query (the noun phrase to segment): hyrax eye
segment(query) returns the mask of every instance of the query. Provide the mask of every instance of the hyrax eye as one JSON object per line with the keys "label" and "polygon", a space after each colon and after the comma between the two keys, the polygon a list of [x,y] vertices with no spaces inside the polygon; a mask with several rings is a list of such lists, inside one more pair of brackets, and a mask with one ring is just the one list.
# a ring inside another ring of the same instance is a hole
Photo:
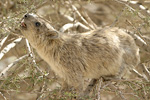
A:
{"label": "hyrax eye", "polygon": [[38,27],[42,24],[40,22],[36,22],[35,25],[37,27]]}

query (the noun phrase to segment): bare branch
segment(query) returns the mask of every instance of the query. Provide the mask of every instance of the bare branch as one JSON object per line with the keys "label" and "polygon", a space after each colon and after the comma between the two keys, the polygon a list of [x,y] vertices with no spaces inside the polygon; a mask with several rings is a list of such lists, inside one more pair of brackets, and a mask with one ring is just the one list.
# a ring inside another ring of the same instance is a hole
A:
{"label": "bare branch", "polygon": [[46,89],[46,82],[44,80],[43,85],[42,87],[41,87],[39,92],[41,93],[38,93],[38,95],[36,99],[37,100],[41,100],[44,94],[44,92]]}
{"label": "bare branch", "polygon": [[146,97],[147,94],[145,90],[143,83],[142,86],[143,90],[144,94],[143,92],[145,100],[148,100],[147,95]]}
{"label": "bare branch", "polygon": [[90,25],[84,18],[78,10],[72,3],[71,5],[71,0],[69,0],[70,2],[68,3],[70,3],[72,8],[78,15],[83,21],[84,22],[92,29],[95,29],[94,26]]}
{"label": "bare branch", "polygon": [[129,2],[131,4],[129,5],[137,9],[141,9],[143,14],[146,16],[149,16],[150,15],[150,11],[145,7],[142,5],[145,1],[145,0],[134,1],[128,0],[124,1],[126,0],[122,0],[120,1],[127,3],[125,2]]}
{"label": "bare branch", "polygon": [[[12,66],[16,65],[18,62],[24,59],[29,56],[29,54],[27,54],[15,60],[14,62],[10,64],[0,73],[0,78],[5,77],[6,78],[8,76],[8,74],[10,74],[10,72],[12,72],[12,67],[13,67],[13,69],[15,69],[15,67]],[[16,67],[17,67],[17,66]]]}
{"label": "bare branch", "polygon": [[4,100],[8,100],[7,99],[1,91],[0,94],[4,99]]}
{"label": "bare branch", "polygon": [[88,30],[86,31],[90,30],[90,28],[83,24],[77,21],[73,18],[71,16],[65,15],[61,13],[60,12],[61,15],[68,19],[68,20],[74,22],[72,21],[76,21],[74,23],[70,23],[66,24],[62,27],[61,26],[60,32],[64,32],[68,29],[74,27],[80,26],[86,30]]}
{"label": "bare branch", "polygon": [[8,35],[2,39],[0,43],[0,50],[1,48],[7,39],[9,35]]}
{"label": "bare branch", "polygon": [[101,90],[102,83],[103,79],[101,77],[99,81],[98,92],[98,100],[101,100],[100,90]]}
{"label": "bare branch", "polygon": [[65,24],[62,28],[61,26],[60,32],[64,32],[69,29],[75,27],[81,26],[83,28],[88,31],[89,29],[89,28],[82,24],[78,22],[76,23],[69,23]]}
{"label": "bare branch", "polygon": [[132,69],[131,72],[133,73],[144,80],[145,81],[149,82],[149,80],[137,71],[138,70]]}
{"label": "bare branch", "polygon": [[35,58],[33,55],[33,51],[32,53],[30,45],[29,43],[27,39],[26,38],[26,43],[30,57],[32,58],[32,61],[38,71],[42,73],[42,72],[39,67],[38,67],[36,63]]}
{"label": "bare branch", "polygon": [[126,9],[126,7],[124,7],[120,13],[118,15],[115,20],[111,25],[112,28],[116,23],[117,23],[119,19],[122,15],[123,13]]}
{"label": "bare branch", "polygon": [[147,77],[150,82],[150,72],[145,65],[146,64],[141,64],[141,66],[144,71],[143,73],[147,76]]}
{"label": "bare branch", "polygon": [[8,29],[11,33],[12,34],[19,37],[23,38],[23,35],[22,37],[21,32],[19,28],[12,29],[10,28]]}
{"label": "bare branch", "polygon": [[150,45],[147,44],[141,37],[134,33],[127,30],[126,30],[128,34],[130,34],[134,39],[136,43],[140,48],[140,49],[149,53],[150,53]]}
{"label": "bare branch", "polygon": [[[118,0],[114,0],[120,3],[125,5],[127,7],[133,12],[136,12],[136,10],[130,6],[125,2]],[[143,19],[146,17],[139,12],[137,13],[140,18]]]}
{"label": "bare branch", "polygon": [[117,87],[112,84],[109,84],[110,87],[114,90],[119,93],[119,95],[123,100],[127,100],[124,96],[122,92],[123,91],[118,90]]}
{"label": "bare branch", "polygon": [[0,53],[0,58],[1,60],[3,56],[11,49],[17,45],[15,44],[19,42],[23,39],[22,38],[18,38],[11,43],[6,46]]}
{"label": "bare branch", "polygon": [[98,27],[92,20],[87,13],[87,12],[84,11],[84,15],[87,19],[90,24],[95,28],[93,29],[97,29]]}

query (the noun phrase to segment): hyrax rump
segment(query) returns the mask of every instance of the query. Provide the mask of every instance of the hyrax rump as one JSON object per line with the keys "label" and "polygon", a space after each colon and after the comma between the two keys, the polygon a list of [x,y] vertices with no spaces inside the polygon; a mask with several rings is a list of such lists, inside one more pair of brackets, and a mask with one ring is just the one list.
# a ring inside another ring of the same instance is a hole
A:
{"label": "hyrax rump", "polygon": [[84,78],[98,79],[102,76],[121,76],[124,71],[124,70],[132,68],[133,66],[137,66],[139,62],[139,49],[136,45],[134,40],[131,36],[121,29],[114,27],[108,27],[101,29],[97,29],[86,33],[72,34],[67,35],[69,34],[60,33],[53,28],[49,23],[42,18],[37,16],[33,14],[26,14],[23,18],[22,22],[21,23],[21,32],[24,36],[30,43],[33,48],[35,48],[38,53],[41,57],[43,59],[50,65],[51,69],[63,79],[67,84],[81,89],[83,88],[83,84]]}

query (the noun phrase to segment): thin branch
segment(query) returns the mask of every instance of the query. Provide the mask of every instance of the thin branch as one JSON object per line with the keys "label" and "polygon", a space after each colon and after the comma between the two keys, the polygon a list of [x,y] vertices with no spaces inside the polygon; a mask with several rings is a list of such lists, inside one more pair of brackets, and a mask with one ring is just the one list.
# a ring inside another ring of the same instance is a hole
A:
{"label": "thin branch", "polygon": [[[68,29],[73,27],[73,25],[76,26],[80,26],[86,30],[88,30],[86,31],[90,30],[90,28],[80,22],[77,21],[73,18],[67,15],[65,15],[61,13],[59,13],[70,21],[73,22],[75,23],[70,23],[64,25],[60,30],[60,32],[64,32]],[[76,22],[74,22],[74,21],[75,21]]]}
{"label": "thin branch", "polygon": [[101,100],[101,94],[100,94],[102,83],[103,79],[101,77],[99,81],[98,92],[98,100]]}
{"label": "thin branch", "polygon": [[147,77],[150,82],[150,72],[145,65],[146,64],[142,64],[141,66],[144,71],[143,73],[147,76]]}
{"label": "thin branch", "polygon": [[4,93],[3,95],[1,91],[0,94],[4,99],[4,100],[8,100],[7,99],[4,95]]}
{"label": "thin branch", "polygon": [[[133,24],[133,23],[128,20],[126,20],[137,32],[139,34],[140,38],[142,37],[141,33],[138,31],[141,29],[137,29]],[[142,40],[146,43],[143,39]]]}
{"label": "thin branch", "polygon": [[131,35],[134,39],[136,43],[140,48],[142,50],[148,53],[150,53],[150,45],[147,45],[147,44],[141,37],[134,33],[127,30],[126,31],[127,33]]}
{"label": "thin branch", "polygon": [[120,13],[118,15],[115,20],[110,26],[112,27],[118,22],[120,17],[121,17],[123,13],[126,9],[126,7],[124,7]]}
{"label": "thin branch", "polygon": [[120,1],[127,3],[125,2],[129,2],[131,6],[135,7],[133,8],[141,9],[144,15],[149,16],[150,14],[150,10],[149,12],[148,8],[145,7],[141,4],[143,4],[145,0],[134,1],[128,0],[125,1],[123,0]]}
{"label": "thin branch", "polygon": [[[37,94],[42,92],[36,91],[38,90],[31,91],[30,92],[28,91],[21,90],[23,91],[18,90],[8,89],[1,89],[0,87],[0,91],[11,92],[24,93]],[[48,93],[52,91],[50,90],[48,91],[43,91],[43,93]]]}
{"label": "thin branch", "polygon": [[8,35],[2,39],[0,43],[0,50],[1,48],[7,39],[9,35]]}
{"label": "thin branch", "polygon": [[92,25],[94,29],[97,29],[98,27],[92,20],[87,13],[88,12],[83,11],[85,12],[83,12],[85,17],[87,18],[88,22]]}
{"label": "thin branch", "polygon": [[[142,37],[146,42],[150,44],[150,37],[148,36],[144,36],[146,35],[142,36]],[[150,34],[150,33],[146,33],[146,34]]]}
{"label": "thin branch", "polygon": [[[136,10],[130,6],[125,2],[119,0],[115,0],[115,1],[125,5],[127,7],[133,12],[136,12]],[[140,18],[143,19],[146,17],[139,12],[137,13]]]}
{"label": "thin branch", "polygon": [[[29,54],[27,54],[17,59],[12,63],[7,66],[0,74],[0,78],[5,77],[9,76],[7,75],[9,74],[11,73],[8,73],[12,71],[12,67],[17,64],[22,60],[29,56]],[[15,68],[14,67],[14,69],[15,69]]]}
{"label": "thin branch", "polygon": [[94,26],[90,25],[84,18],[75,6],[72,4],[71,3],[71,0],[69,0],[70,2],[68,3],[70,3],[73,10],[76,12],[83,22],[87,24],[91,29],[95,29]]}
{"label": "thin branch", "polygon": [[[111,88],[111,92],[115,92],[115,93],[118,92],[121,97],[123,99],[127,99],[125,98],[124,97],[123,95],[132,95],[137,98],[141,98],[133,93],[125,93],[120,91],[119,93],[118,91],[120,90],[116,89],[118,88],[111,83],[115,82],[111,80],[112,81],[106,81],[102,87],[101,90],[107,88],[105,87],[110,87]],[[128,80],[121,80],[123,81],[127,81],[128,83]],[[133,81],[137,81],[136,78],[135,80],[131,80]],[[117,80],[115,83],[118,82]],[[133,90],[135,91],[134,88]],[[131,86],[130,88],[132,88]],[[119,79],[119,81],[120,81],[120,80]]]}
{"label": "thin branch", "polygon": [[147,100],[148,100],[147,96],[145,95],[147,95],[144,85],[143,84],[141,85],[143,89],[144,99]]}
{"label": "thin branch", "polygon": [[22,36],[21,32],[19,28],[12,29],[10,28],[7,30],[10,30],[8,31],[12,33],[10,34],[12,34],[19,37],[23,38],[23,34]]}
{"label": "thin branch", "polygon": [[88,32],[89,28],[82,24],[78,22],[76,23],[68,23],[66,24],[62,27],[61,27],[59,31],[61,32],[65,32],[67,30],[71,28],[80,26],[86,30],[87,30]]}
{"label": "thin branch", "polygon": [[35,67],[38,71],[42,73],[42,72],[39,67],[38,67],[36,63],[35,58],[33,55],[33,51],[32,53],[30,45],[29,43],[27,39],[26,38],[26,43],[30,57],[31,57],[32,61],[35,66]]}
{"label": "thin branch", "polygon": [[137,71],[138,70],[132,69],[131,72],[133,73],[144,80],[145,81],[149,82],[149,80]]}
{"label": "thin branch", "polygon": [[39,93],[40,92],[37,97],[36,100],[41,100],[44,94],[44,92],[46,89],[46,82],[44,80],[43,84],[42,88],[41,86]]}
{"label": "thin branch", "polygon": [[118,90],[117,87],[112,84],[109,84],[109,88],[110,87],[114,90],[119,93],[119,95],[123,100],[127,100],[124,96],[122,92],[123,91]]}
{"label": "thin branch", "polygon": [[22,38],[18,38],[11,43],[6,46],[0,53],[0,58],[1,60],[3,56],[11,49],[17,45],[15,44],[19,42],[23,39]]}

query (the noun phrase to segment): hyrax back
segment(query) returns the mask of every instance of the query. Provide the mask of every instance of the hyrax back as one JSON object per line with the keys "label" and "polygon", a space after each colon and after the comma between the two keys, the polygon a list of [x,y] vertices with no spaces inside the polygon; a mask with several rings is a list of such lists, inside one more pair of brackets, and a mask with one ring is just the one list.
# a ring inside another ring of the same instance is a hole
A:
{"label": "hyrax back", "polygon": [[82,88],[82,86],[84,78],[92,78],[96,79],[102,76],[121,76],[121,73],[123,73],[125,69],[129,69],[134,66],[136,66],[139,62],[139,50],[134,41],[132,37],[122,30],[123,29],[107,27],[103,29],[99,29],[87,32],[88,33],[73,34],[67,35],[63,33],[58,32],[44,20],[36,15],[29,14],[25,15],[22,21],[21,27],[21,31],[23,35],[27,38],[30,43],[36,50],[41,57],[42,58],[50,65],[52,70],[62,78],[70,85],[71,85],[75,87],[81,86],[79,87]]}

